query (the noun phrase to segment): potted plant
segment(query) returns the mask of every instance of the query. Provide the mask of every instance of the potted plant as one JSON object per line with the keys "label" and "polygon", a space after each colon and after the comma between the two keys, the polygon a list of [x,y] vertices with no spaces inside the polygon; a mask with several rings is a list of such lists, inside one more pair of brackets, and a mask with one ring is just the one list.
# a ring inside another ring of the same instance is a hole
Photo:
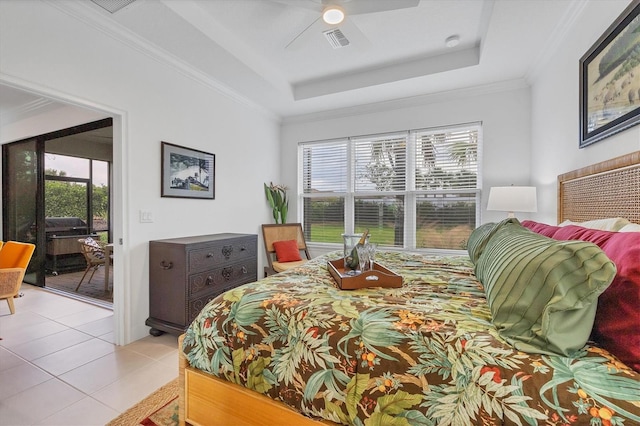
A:
{"label": "potted plant", "polygon": [[272,210],[272,213],[276,224],[285,224],[287,219],[288,205],[288,201],[286,191],[287,191],[287,187],[283,185],[277,185],[272,182],[268,185],[265,182],[264,186],[266,197]]}

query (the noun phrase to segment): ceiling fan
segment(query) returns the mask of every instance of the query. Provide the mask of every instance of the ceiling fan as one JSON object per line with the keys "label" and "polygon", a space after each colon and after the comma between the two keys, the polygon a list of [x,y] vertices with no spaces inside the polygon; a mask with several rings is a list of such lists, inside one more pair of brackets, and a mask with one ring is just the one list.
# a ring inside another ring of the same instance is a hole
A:
{"label": "ceiling fan", "polygon": [[381,12],[414,7],[418,6],[420,0],[271,0],[279,3],[309,9],[318,13],[317,18],[291,41],[287,45],[284,49],[293,50],[303,48],[315,37],[324,37],[335,50],[353,44],[366,44],[366,38],[349,17],[354,15]]}

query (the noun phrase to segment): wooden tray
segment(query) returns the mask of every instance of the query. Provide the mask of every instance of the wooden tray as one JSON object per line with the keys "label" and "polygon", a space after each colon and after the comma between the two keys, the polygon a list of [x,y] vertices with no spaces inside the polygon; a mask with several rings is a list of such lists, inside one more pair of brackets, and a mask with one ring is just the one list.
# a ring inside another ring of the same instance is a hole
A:
{"label": "wooden tray", "polygon": [[351,290],[363,288],[376,287],[398,288],[402,287],[402,277],[378,263],[373,263],[373,270],[366,271],[353,276],[345,274],[344,263],[344,259],[340,259],[327,262],[327,267],[330,273],[337,283],[340,288],[344,290]]}

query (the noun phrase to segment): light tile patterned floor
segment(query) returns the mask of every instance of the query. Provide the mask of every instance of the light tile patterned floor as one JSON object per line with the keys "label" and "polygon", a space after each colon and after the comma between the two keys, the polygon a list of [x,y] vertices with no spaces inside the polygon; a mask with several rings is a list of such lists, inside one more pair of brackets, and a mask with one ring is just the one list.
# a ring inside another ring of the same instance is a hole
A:
{"label": "light tile patterned floor", "polygon": [[6,301],[0,299],[0,395],[0,425],[103,425],[161,386],[178,376],[177,337],[167,334],[157,337],[149,336],[125,346],[113,345],[113,312],[108,309],[58,295],[24,283],[22,289],[23,297],[15,299],[16,313],[11,316]]}

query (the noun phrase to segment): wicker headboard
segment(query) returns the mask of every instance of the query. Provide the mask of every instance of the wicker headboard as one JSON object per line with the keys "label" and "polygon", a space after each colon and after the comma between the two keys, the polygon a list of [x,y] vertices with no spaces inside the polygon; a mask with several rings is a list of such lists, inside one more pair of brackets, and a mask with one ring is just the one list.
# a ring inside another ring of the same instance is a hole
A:
{"label": "wicker headboard", "polygon": [[635,223],[640,223],[640,150],[632,153],[566,173],[558,176],[558,223],[569,220],[578,222],[597,219],[617,217],[623,217]]}

